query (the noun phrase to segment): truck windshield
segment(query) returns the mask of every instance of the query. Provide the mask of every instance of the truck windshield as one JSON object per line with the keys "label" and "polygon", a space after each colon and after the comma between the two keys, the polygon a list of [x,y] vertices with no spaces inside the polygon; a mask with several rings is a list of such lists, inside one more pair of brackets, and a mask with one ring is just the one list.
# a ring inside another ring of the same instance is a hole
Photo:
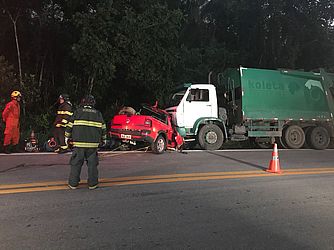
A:
{"label": "truck windshield", "polygon": [[174,106],[178,106],[179,104],[186,92],[186,89],[182,90],[173,94],[172,95],[169,101],[169,105],[170,107]]}

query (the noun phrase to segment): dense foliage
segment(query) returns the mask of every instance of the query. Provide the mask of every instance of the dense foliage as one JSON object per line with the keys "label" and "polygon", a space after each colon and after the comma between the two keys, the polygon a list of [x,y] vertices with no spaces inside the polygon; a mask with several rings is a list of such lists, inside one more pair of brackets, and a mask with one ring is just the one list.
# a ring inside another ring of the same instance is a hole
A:
{"label": "dense foliage", "polygon": [[244,66],[266,68],[288,68],[309,70],[321,67],[334,71],[334,0],[328,0],[133,0],[0,0],[0,109],[9,98],[9,93],[14,89],[20,89],[24,93],[23,118],[23,126],[27,129],[48,130],[54,116],[55,102],[59,93],[69,93],[76,104],[84,94],[91,93],[96,96],[99,107],[108,121],[119,107],[123,105],[135,106],[141,102],[154,103],[156,99],[163,104],[170,89],[181,82],[207,82],[209,71],[219,72],[228,67]]}

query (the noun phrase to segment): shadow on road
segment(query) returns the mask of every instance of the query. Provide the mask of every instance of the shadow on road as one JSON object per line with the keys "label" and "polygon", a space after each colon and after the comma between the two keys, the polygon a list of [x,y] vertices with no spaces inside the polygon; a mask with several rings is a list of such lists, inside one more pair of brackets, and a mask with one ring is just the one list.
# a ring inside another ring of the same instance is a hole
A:
{"label": "shadow on road", "polygon": [[249,165],[249,166],[257,168],[265,171],[267,168],[260,165],[255,164],[248,162],[238,159],[228,156],[219,154],[219,153],[212,151],[207,151],[207,153],[217,156],[225,158],[231,160],[247,165]]}

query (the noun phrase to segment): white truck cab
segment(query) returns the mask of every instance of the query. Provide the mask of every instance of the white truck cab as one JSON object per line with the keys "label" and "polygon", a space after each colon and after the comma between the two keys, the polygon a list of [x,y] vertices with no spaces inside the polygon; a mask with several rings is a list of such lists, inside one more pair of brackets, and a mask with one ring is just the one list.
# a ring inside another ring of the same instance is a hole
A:
{"label": "white truck cab", "polygon": [[218,105],[215,85],[209,84],[196,84],[186,83],[177,89],[173,94],[171,98],[171,107],[167,108],[166,111],[172,114],[174,124],[175,124],[180,134],[184,137],[186,141],[197,141],[203,149],[215,150],[220,148],[224,141],[226,130],[224,122],[218,115]]}

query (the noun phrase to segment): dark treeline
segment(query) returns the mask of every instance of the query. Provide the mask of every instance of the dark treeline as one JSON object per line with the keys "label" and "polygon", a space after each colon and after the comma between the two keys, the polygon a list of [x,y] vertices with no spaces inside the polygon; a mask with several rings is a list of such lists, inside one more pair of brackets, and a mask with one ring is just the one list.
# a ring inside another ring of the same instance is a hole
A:
{"label": "dark treeline", "polygon": [[0,87],[1,109],[9,97],[11,91],[15,89],[22,91],[24,98],[24,124],[25,129],[47,130],[54,117],[55,102],[60,93],[69,93],[75,104],[84,94],[91,93],[97,98],[98,108],[105,114],[105,119],[109,120],[117,108],[123,105],[135,106],[141,102],[152,103],[156,100],[163,104],[170,89],[181,82],[207,82],[209,71],[218,72],[227,67],[241,66],[267,68],[286,68],[310,70],[321,67],[334,71],[334,1],[328,0],[142,0],[0,0]]}

